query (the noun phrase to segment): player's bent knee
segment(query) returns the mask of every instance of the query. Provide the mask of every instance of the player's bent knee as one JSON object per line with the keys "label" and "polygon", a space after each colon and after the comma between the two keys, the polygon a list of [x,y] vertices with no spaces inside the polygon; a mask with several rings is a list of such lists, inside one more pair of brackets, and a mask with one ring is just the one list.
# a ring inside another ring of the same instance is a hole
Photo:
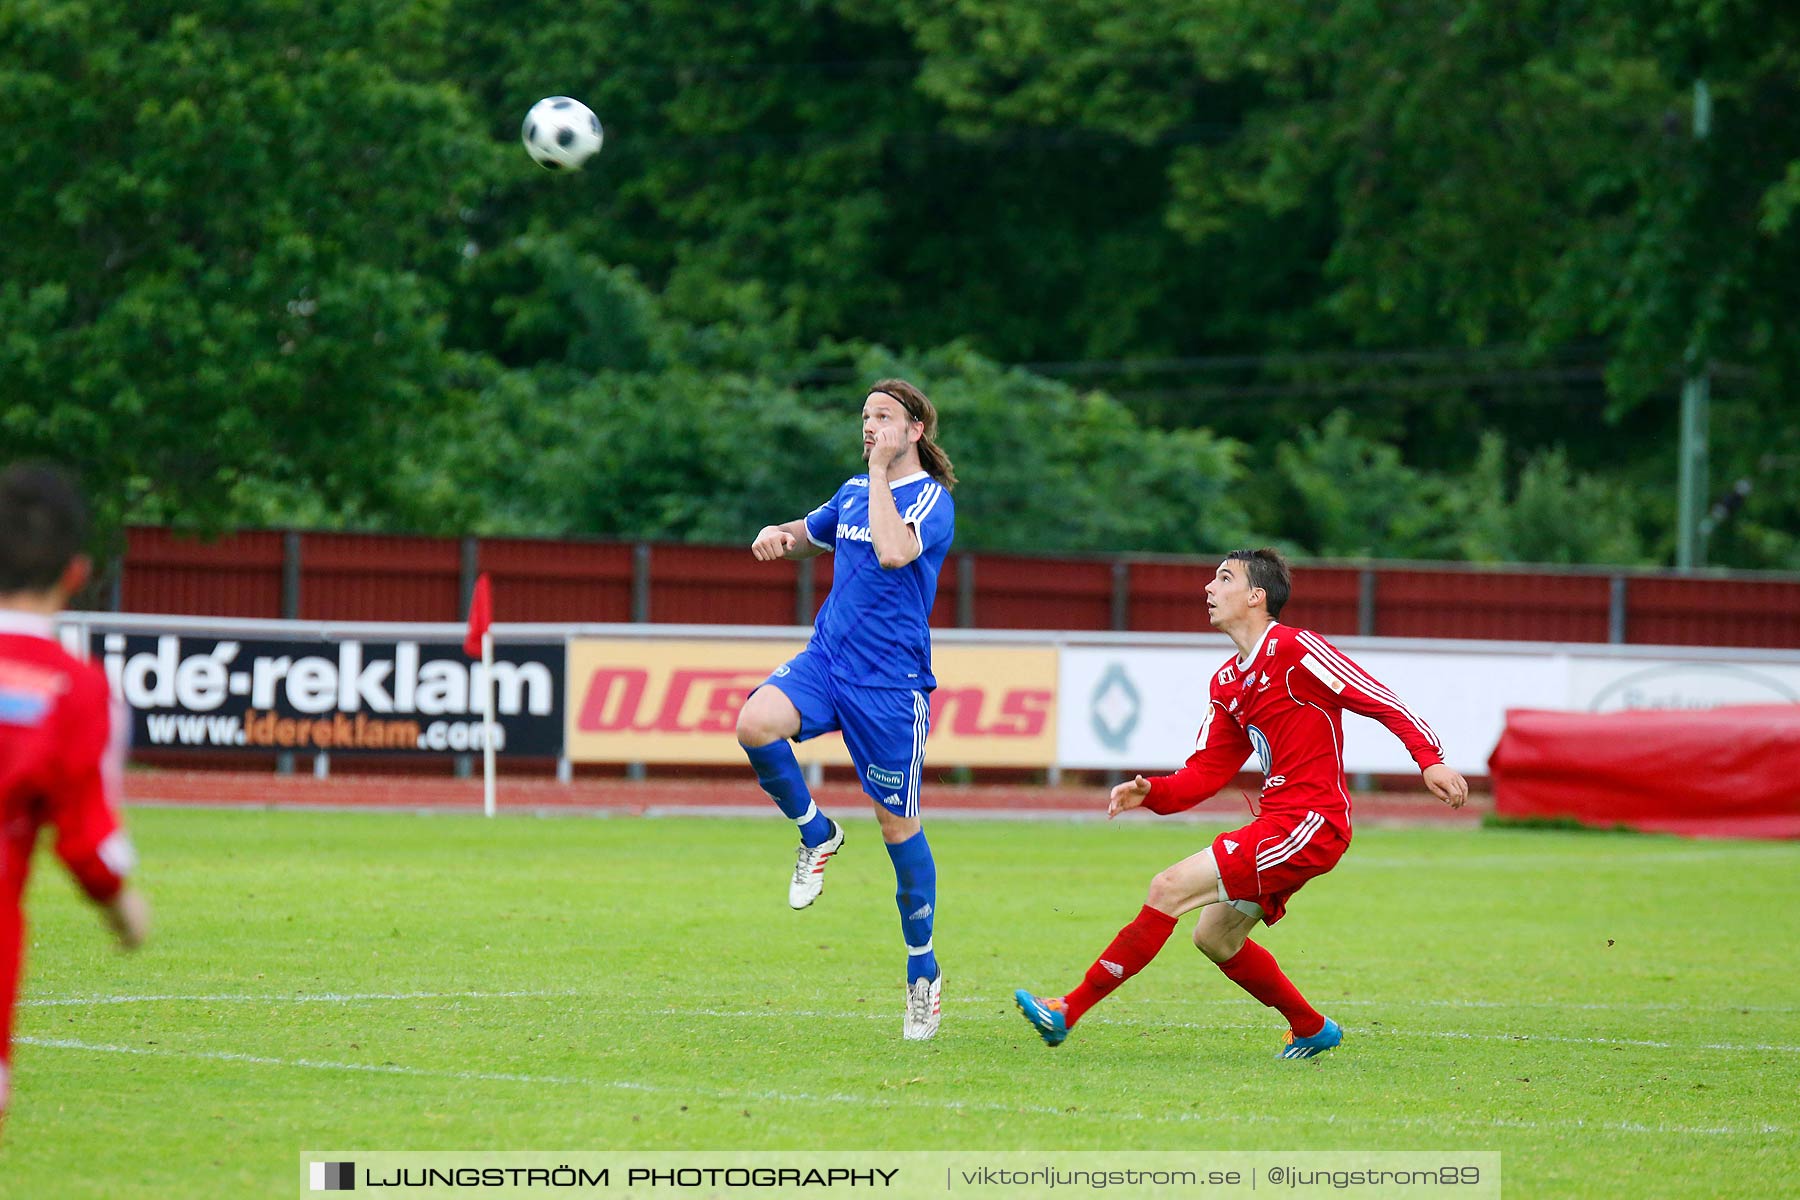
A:
{"label": "player's bent knee", "polygon": [[758,747],[770,744],[792,735],[785,727],[797,724],[790,704],[777,692],[773,701],[768,695],[768,689],[759,689],[746,700],[737,717],[736,734],[739,743],[747,747]]}
{"label": "player's bent knee", "polygon": [[1164,912],[1178,915],[1192,906],[1193,895],[1190,882],[1177,868],[1171,867],[1152,878],[1148,892],[1148,902],[1150,906]]}
{"label": "player's bent knee", "polygon": [[757,714],[753,713],[751,705],[748,701],[738,715],[736,727],[736,737],[740,744],[749,747],[759,747],[777,740],[768,733],[766,722],[758,719]]}

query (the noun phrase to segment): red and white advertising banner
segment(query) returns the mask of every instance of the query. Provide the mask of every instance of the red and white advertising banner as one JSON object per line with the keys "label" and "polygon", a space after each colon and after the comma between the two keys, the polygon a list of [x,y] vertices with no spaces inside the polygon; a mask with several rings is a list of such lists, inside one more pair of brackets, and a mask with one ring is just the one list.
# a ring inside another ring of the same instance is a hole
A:
{"label": "red and white advertising banner", "polygon": [[[569,643],[566,754],[574,762],[636,762],[666,764],[736,764],[744,760],[735,736],[736,715],[747,697],[779,665],[803,649],[802,641],[746,639],[620,639],[576,638]],[[933,667],[940,686],[932,693],[927,761],[934,766],[1051,767],[1056,757],[1057,649],[1048,645],[934,646]],[[833,733],[796,746],[800,761],[842,765],[849,760],[840,735]]]}

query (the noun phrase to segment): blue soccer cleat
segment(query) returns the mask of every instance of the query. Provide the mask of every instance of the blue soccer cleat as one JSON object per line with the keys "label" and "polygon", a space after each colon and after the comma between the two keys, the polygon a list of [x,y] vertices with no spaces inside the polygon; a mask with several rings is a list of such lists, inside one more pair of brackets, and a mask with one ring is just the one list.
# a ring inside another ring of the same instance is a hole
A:
{"label": "blue soccer cleat", "polygon": [[1033,1026],[1046,1044],[1052,1047],[1060,1045],[1067,1037],[1069,1032],[1064,1015],[1064,1002],[1062,998],[1039,998],[1023,988],[1015,991],[1015,1001],[1020,1011]]}
{"label": "blue soccer cleat", "polygon": [[1297,1037],[1290,1028],[1286,1036],[1285,1045],[1278,1057],[1295,1059],[1310,1058],[1337,1047],[1343,1041],[1343,1030],[1334,1020],[1326,1018],[1324,1026],[1319,1033],[1308,1037]]}

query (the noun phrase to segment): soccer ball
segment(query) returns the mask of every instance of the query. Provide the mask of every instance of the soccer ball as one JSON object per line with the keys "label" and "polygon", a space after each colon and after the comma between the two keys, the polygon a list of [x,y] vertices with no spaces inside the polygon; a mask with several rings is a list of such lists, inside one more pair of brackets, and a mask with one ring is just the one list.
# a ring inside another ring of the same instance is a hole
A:
{"label": "soccer ball", "polygon": [[527,114],[522,127],[522,140],[530,156],[543,167],[553,170],[578,168],[602,147],[604,135],[600,120],[586,105],[569,97],[557,96],[543,99],[533,105]]}

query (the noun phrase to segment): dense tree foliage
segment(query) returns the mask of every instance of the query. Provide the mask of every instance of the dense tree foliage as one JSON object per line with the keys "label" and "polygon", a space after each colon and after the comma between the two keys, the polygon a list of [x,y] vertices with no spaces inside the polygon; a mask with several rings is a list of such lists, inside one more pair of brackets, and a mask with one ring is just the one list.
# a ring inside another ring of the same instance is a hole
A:
{"label": "dense tree foliage", "polygon": [[[16,0],[1,8],[0,423],[7,455],[45,455],[80,467],[107,519],[739,540],[814,503],[856,466],[855,414],[864,383],[886,373],[914,376],[937,400],[958,470],[962,544],[1024,550],[1206,551],[1256,538],[1319,554],[1585,562],[1667,562],[1674,542],[1675,400],[1685,372],[1712,375],[1715,492],[1747,480],[1747,499],[1712,538],[1714,562],[1800,569],[1800,270],[1800,9],[1752,0],[1256,3],[1246,0],[868,0],[722,6],[698,0],[422,0],[316,5],[286,0]],[[608,148],[583,174],[549,176],[517,149],[517,121],[535,98],[580,95],[607,121]],[[1704,139],[1692,119],[1697,79],[1712,103]]]}

